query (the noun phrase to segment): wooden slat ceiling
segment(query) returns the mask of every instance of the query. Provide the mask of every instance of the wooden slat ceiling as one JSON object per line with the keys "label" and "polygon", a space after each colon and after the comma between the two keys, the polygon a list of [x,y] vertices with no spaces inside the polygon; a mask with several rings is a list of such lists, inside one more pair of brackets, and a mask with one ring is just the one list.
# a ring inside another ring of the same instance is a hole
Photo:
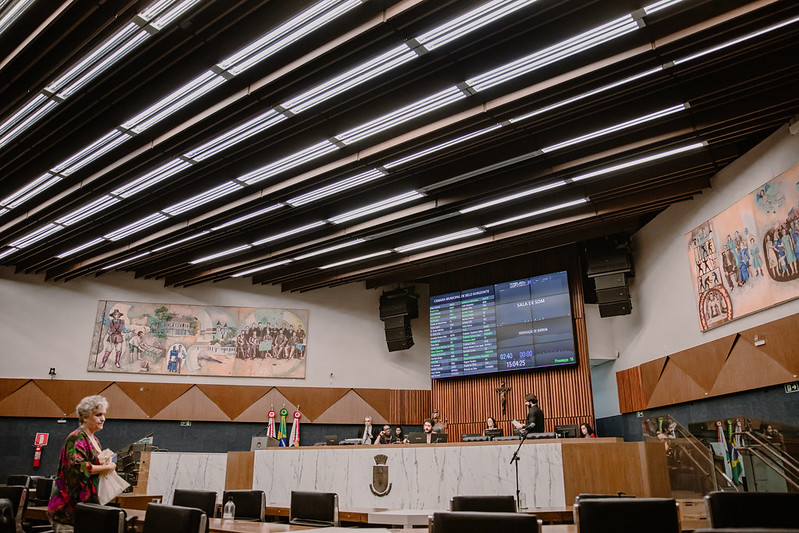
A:
{"label": "wooden slat ceiling", "polygon": [[[710,177],[799,113],[799,3],[794,1],[686,0],[668,5],[647,1],[537,0],[436,48],[420,42],[426,32],[490,2],[474,0],[366,0],[242,72],[225,71],[224,60],[320,1],[204,0],[150,37],[11,139],[0,146],[0,265],[64,281],[117,269],[179,287],[217,281],[261,267],[260,271],[243,274],[255,283],[280,284],[284,290],[301,291],[361,281],[368,286],[418,280],[444,271],[621,232],[632,233],[672,203],[688,200],[710,185]],[[109,37],[135,19],[153,1],[104,2],[36,2],[0,36],[0,123],[4,123],[35,96]],[[538,68],[487,88],[477,82],[484,74],[618,19],[629,29],[588,49],[555,59],[552,49]],[[291,111],[291,99],[388,51],[403,46],[414,51],[412,58],[308,109]],[[224,78],[223,83],[139,132],[122,128],[130,119],[207,71]],[[58,182],[20,203],[18,192],[111,132],[124,132],[127,140],[72,172],[60,172]],[[192,158],[192,150],[270,111],[283,120],[204,158]],[[298,196],[370,171],[376,178],[303,205],[289,203]],[[252,181],[251,175],[321,142],[330,151]],[[119,190],[171,161],[186,167],[132,195]],[[417,199],[336,224],[335,217],[416,190]],[[402,109],[394,126],[351,142],[345,132]],[[451,103],[413,118],[409,106],[451,88],[457,96]],[[184,211],[174,206],[227,183],[229,192]],[[474,234],[408,251],[403,246],[471,229]],[[64,220],[104,197],[108,205],[73,223]],[[621,164],[703,142],[703,146],[628,166]],[[469,211],[471,207],[515,194],[519,197]],[[664,116],[631,122],[669,108]],[[128,226],[130,235],[118,238],[114,232]],[[152,215],[162,220],[149,226],[143,220]],[[602,170],[588,179],[572,179]]]}

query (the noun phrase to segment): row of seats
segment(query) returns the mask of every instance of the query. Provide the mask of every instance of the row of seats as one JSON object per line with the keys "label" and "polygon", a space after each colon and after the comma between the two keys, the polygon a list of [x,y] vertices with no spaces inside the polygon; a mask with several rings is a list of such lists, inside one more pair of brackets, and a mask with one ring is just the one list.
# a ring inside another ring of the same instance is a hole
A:
{"label": "row of seats", "polygon": [[[143,533],[208,533],[208,518],[205,512],[197,508],[151,503],[146,508],[146,519],[142,528]],[[81,503],[76,506],[74,533],[123,533],[134,526],[127,518],[126,512],[120,508],[89,503]]]}

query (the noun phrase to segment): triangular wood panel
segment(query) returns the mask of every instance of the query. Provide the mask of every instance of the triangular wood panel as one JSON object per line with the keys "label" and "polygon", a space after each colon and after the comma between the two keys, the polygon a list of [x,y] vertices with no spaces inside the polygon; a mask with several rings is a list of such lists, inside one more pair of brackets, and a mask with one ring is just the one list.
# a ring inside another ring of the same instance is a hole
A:
{"label": "triangular wood panel", "polygon": [[647,403],[648,403],[657,385],[665,365],[667,361],[667,357],[663,357],[640,365],[641,369],[641,376],[643,393]]}
{"label": "triangular wood panel", "polygon": [[[241,413],[235,420],[238,422],[259,422],[264,423],[268,422],[268,412],[270,407],[274,407],[276,414],[276,425],[280,424],[280,418],[279,411],[284,405],[289,412],[287,422],[293,420],[291,417],[296,407],[276,388],[273,388]],[[306,422],[304,415],[300,422]]]}
{"label": "triangular wood panel", "polygon": [[187,391],[194,385],[191,384],[153,383],[139,382],[141,383],[121,382],[116,383],[150,418],[154,416]]}
{"label": "triangular wood panel", "polygon": [[25,379],[0,379],[0,401],[16,391],[24,385],[31,380]]}
{"label": "triangular wood panel", "polygon": [[747,342],[739,342],[736,345],[711,390],[711,394],[718,395],[734,393],[796,380],[793,373],[786,369],[760,350]]}
{"label": "triangular wood panel", "polygon": [[756,348],[767,355],[781,366],[787,369],[793,374],[799,374],[799,356],[793,343],[784,341],[781,339],[793,339],[799,329],[799,314],[797,314],[741,332],[741,338],[754,347],[754,337],[757,336],[759,340],[764,340],[766,343]]}
{"label": "triangular wood panel", "polygon": [[687,374],[706,392],[711,390],[720,372],[726,361],[735,337],[734,335],[713,341],[675,354],[670,356],[670,364],[676,364]]}
{"label": "triangular wood panel", "polygon": [[390,390],[382,389],[368,389],[356,388],[355,391],[368,404],[374,408],[377,413],[386,420],[390,419],[391,403],[391,395]]}
{"label": "triangular wood panel", "polygon": [[[151,417],[141,409],[142,408],[121,389],[117,383],[113,383],[108,387],[99,393],[108,399],[109,405],[108,412],[109,418],[116,419],[147,419]],[[72,414],[74,417],[75,413],[73,410]]]}
{"label": "triangular wood panel", "polygon": [[43,392],[33,381],[29,381],[10,395],[6,396],[0,403],[0,414],[7,413],[14,413],[14,416],[25,417],[61,417],[65,414],[58,405]]}
{"label": "triangular wood panel", "polygon": [[343,388],[330,388],[330,389],[314,387],[278,387],[278,390],[288,399],[291,404],[300,406],[302,415],[310,421],[315,422],[318,416],[342,398],[351,389]]}
{"label": "triangular wood panel", "polygon": [[364,416],[372,416],[373,424],[377,425],[389,423],[387,419],[384,417],[353,390],[352,390],[318,417],[314,422],[319,423],[358,424],[363,424]]}
{"label": "triangular wood panel", "polygon": [[676,364],[668,363],[664,369],[660,379],[647,404],[647,408],[651,408],[704,398],[706,393],[697,383]]}
{"label": "triangular wood panel", "polygon": [[197,385],[202,392],[224,412],[227,417],[232,420],[239,416],[248,408],[260,398],[266,394],[273,387],[265,386],[241,386],[233,388],[229,385]]}
{"label": "triangular wood panel", "polygon": [[107,381],[74,381],[52,380],[34,380],[38,387],[59,406],[65,415],[75,412],[77,404],[85,397],[98,394],[109,386],[113,382]]}
{"label": "triangular wood panel", "polygon": [[209,421],[230,421],[230,418],[224,413],[220,407],[216,404],[196,386],[194,386],[181,396],[166,407],[156,415],[151,418],[155,420],[186,420]]}

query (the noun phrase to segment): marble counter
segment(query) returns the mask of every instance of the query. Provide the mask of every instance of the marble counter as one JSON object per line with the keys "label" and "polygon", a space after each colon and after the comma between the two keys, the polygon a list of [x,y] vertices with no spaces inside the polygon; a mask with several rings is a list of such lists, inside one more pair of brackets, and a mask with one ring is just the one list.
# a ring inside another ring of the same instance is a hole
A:
{"label": "marble counter", "polygon": [[224,490],[227,459],[227,453],[193,453],[151,452],[150,462],[146,492],[152,494],[163,494],[163,503],[171,504],[175,488],[201,490],[212,490],[217,492],[217,501],[220,502]]}
{"label": "marble counter", "polygon": [[[265,490],[268,504],[289,504],[291,489],[338,492],[340,508],[367,507],[410,509],[449,508],[449,500],[453,495],[515,494],[515,470],[510,460],[518,443],[494,444],[490,446],[449,445],[381,446],[302,447],[298,449],[268,449],[254,452],[253,488]],[[519,472],[520,487],[530,508],[565,506],[565,498],[562,449],[560,443],[525,443],[520,451]],[[371,487],[377,455],[385,455],[391,489],[383,496],[375,495]]]}

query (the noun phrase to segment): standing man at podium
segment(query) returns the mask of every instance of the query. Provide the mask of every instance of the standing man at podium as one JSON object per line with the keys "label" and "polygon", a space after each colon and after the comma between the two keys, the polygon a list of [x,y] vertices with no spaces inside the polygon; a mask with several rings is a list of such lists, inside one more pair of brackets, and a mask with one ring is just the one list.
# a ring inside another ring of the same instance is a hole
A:
{"label": "standing man at podium", "polygon": [[540,408],[539,409],[537,395],[530,393],[525,396],[525,404],[528,408],[528,413],[526,419],[526,423],[523,425],[514,419],[513,424],[517,429],[525,429],[529,432],[534,433],[540,433],[544,432],[544,412]]}

